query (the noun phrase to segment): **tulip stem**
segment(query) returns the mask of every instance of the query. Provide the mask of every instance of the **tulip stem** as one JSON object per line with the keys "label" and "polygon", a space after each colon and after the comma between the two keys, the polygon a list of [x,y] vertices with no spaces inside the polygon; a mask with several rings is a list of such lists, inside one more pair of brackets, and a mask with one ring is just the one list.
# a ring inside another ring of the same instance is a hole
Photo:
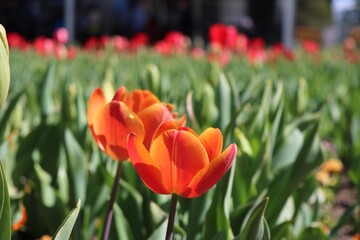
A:
{"label": "tulip stem", "polygon": [[176,194],[172,194],[171,201],[170,211],[169,214],[169,218],[168,222],[166,235],[165,240],[172,240],[173,236],[174,221],[176,212],[177,199],[177,195]]}
{"label": "tulip stem", "polygon": [[113,184],[110,198],[107,211],[104,225],[101,239],[103,240],[107,240],[110,232],[110,228],[112,220],[113,210],[113,206],[116,199],[117,192],[119,187],[119,183],[121,175],[122,165],[122,161],[118,161],[117,169],[116,172]]}

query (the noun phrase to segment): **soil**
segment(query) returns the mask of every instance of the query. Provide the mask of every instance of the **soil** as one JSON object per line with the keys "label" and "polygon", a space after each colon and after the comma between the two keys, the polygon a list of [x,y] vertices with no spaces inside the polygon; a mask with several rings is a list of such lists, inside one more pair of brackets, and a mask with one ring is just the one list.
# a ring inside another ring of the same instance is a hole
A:
{"label": "soil", "polygon": [[[346,210],[352,206],[357,202],[357,192],[355,187],[350,181],[346,175],[342,177],[340,185],[336,194],[333,201],[332,217],[335,222],[339,222],[338,221],[343,215]],[[355,227],[352,221],[348,221],[345,225],[340,228],[335,237],[336,240],[352,240],[355,233]]]}

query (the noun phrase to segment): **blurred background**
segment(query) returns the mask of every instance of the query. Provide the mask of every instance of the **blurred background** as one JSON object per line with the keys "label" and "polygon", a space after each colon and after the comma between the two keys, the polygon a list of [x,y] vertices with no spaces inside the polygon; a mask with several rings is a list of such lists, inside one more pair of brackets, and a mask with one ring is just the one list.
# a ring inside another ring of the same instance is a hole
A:
{"label": "blurred background", "polygon": [[61,0],[0,0],[0,22],[4,25],[8,32],[18,32],[29,40],[34,39],[38,36],[51,36],[58,27],[65,27],[70,31],[70,41],[82,43],[90,36],[112,35],[116,34],[131,37],[138,32],[148,33],[151,43],[162,38],[169,30],[178,30],[194,39],[207,40],[209,25],[219,22],[236,26],[238,30],[246,34],[250,37],[261,37],[269,44],[281,42],[290,47],[294,44],[294,39],[307,39],[314,40],[326,45],[340,43],[346,36],[351,35],[358,41],[360,37],[360,21],[359,0],[251,0],[210,0],[206,1],[198,0]]}

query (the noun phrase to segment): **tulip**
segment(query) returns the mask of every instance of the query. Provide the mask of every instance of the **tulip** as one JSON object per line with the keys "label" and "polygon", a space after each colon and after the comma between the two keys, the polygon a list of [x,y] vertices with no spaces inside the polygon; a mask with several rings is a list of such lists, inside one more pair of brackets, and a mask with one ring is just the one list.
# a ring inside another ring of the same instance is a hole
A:
{"label": "tulip", "polygon": [[67,29],[63,27],[59,28],[54,32],[54,34],[53,39],[58,43],[63,45],[67,43],[69,40],[69,33]]}
{"label": "tulip", "polygon": [[[101,88],[96,89],[90,97],[87,113],[88,124],[92,134],[99,148],[112,158],[118,161],[118,165],[112,188],[101,239],[108,239],[112,219],[113,205],[115,201],[121,173],[122,162],[128,158],[128,152],[126,148],[127,137],[129,133],[133,133],[137,135],[143,146],[150,146],[151,141],[156,130],[161,123],[170,120],[174,120],[176,114],[171,112],[174,106],[167,104],[161,103],[157,97],[147,90],[136,90],[127,94],[125,87],[121,87],[116,92],[112,100],[108,102]],[[181,117],[176,123],[180,126],[184,125],[185,121],[185,117]]]}
{"label": "tulip", "polygon": [[15,48],[23,50],[25,50],[29,48],[29,44],[27,40],[21,35],[13,32],[14,33],[8,33],[7,36],[8,44],[10,48]]}
{"label": "tulip", "polygon": [[10,81],[10,76],[9,55],[9,48],[4,27],[0,24],[0,110],[1,108],[5,102],[8,93]]}
{"label": "tulip", "polygon": [[160,126],[155,133],[149,150],[143,144],[140,137],[135,133],[130,133],[128,137],[127,147],[131,161],[143,182],[154,192],[160,194],[172,194],[187,198],[194,198],[199,196],[206,192],[219,181],[231,166],[235,157],[237,149],[235,144],[231,144],[225,151],[221,152],[223,145],[222,135],[219,129],[213,128],[206,129],[201,135],[197,135],[191,128],[180,127],[173,121],[167,121]]}
{"label": "tulip", "polygon": [[[146,146],[150,146],[151,139],[157,128],[163,122],[172,119],[177,115],[171,112],[173,107],[168,104],[161,103],[157,97],[147,90],[136,90],[127,94],[125,87],[121,87],[117,91],[111,101],[107,102],[106,98],[101,88],[96,89],[90,97],[87,114],[88,124],[94,138],[99,148],[107,154],[113,159],[121,161],[126,160],[128,157],[126,146],[127,135],[131,132],[135,132],[138,137]],[[185,121],[185,116],[178,121],[181,126]]]}
{"label": "tulip", "polygon": [[137,51],[139,48],[146,47],[146,46],[149,42],[149,37],[146,33],[138,32],[130,41],[130,47],[133,51]]}

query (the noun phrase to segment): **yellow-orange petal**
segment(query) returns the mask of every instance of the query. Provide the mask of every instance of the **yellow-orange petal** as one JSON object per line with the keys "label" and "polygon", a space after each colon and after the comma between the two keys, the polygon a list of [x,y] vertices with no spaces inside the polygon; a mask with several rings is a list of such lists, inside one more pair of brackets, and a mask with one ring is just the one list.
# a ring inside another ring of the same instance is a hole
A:
{"label": "yellow-orange petal", "polygon": [[92,94],[90,97],[87,110],[87,116],[88,124],[90,127],[93,123],[94,116],[95,116],[97,111],[107,103],[106,100],[105,96],[101,88],[97,88]]}
{"label": "yellow-orange petal", "polygon": [[137,114],[138,116],[142,121],[144,125],[145,133],[145,137],[143,142],[146,148],[149,149],[153,136],[158,127],[164,122],[173,119],[171,114],[168,109],[164,104],[160,103],[156,103],[148,107],[141,111]]}
{"label": "yellow-orange petal", "polygon": [[156,159],[160,167],[162,174],[163,183],[166,189],[171,189],[171,193],[179,193],[184,191],[198,171],[206,166],[209,162],[206,151],[199,140],[192,133],[182,130],[169,130],[164,132],[152,142],[150,149],[150,155],[152,159]]}
{"label": "yellow-orange petal", "polygon": [[126,97],[126,89],[123,85],[122,87],[118,88],[114,95],[114,97],[113,97],[112,101],[121,101],[123,102]]}
{"label": "yellow-orange petal", "polygon": [[157,138],[160,135],[164,132],[172,129],[178,130],[178,126],[174,120],[169,120],[164,122],[158,127],[153,136],[153,139]]}
{"label": "yellow-orange petal", "polygon": [[135,133],[130,133],[128,136],[127,147],[130,158],[130,160],[132,163],[143,182],[153,191],[160,194],[171,194],[163,185],[162,180],[162,173],[160,169],[159,164],[151,158],[149,153],[143,144],[141,140],[137,137]]}
{"label": "yellow-orange petal", "polygon": [[93,121],[93,126],[95,135],[94,137],[97,142],[98,146],[112,158],[119,160],[126,160],[128,157],[126,146],[127,135],[131,132],[136,133],[139,138],[142,139],[144,138],[144,129],[142,121],[122,102],[112,101],[112,102],[104,106],[97,111]]}
{"label": "yellow-orange petal", "polygon": [[159,103],[160,101],[154,94],[147,90],[135,90],[135,91],[128,93],[124,101],[127,106],[128,106],[136,113],[156,103]]}
{"label": "yellow-orange petal", "polygon": [[199,139],[205,148],[208,154],[209,160],[210,162],[216,158],[218,157],[218,156],[221,152],[223,145],[223,141],[222,134],[220,130],[216,128],[207,128],[199,137]]}
{"label": "yellow-orange petal", "polygon": [[183,116],[176,120],[176,123],[178,127],[185,127],[186,123],[186,119],[187,117],[188,116],[184,115]]}
{"label": "yellow-orange petal", "polygon": [[224,152],[203,169],[198,172],[189,185],[189,189],[192,191],[186,190],[179,196],[190,198],[198,197],[207,191],[218,182],[229,169],[231,166],[236,156],[237,148],[235,144],[231,144]]}

